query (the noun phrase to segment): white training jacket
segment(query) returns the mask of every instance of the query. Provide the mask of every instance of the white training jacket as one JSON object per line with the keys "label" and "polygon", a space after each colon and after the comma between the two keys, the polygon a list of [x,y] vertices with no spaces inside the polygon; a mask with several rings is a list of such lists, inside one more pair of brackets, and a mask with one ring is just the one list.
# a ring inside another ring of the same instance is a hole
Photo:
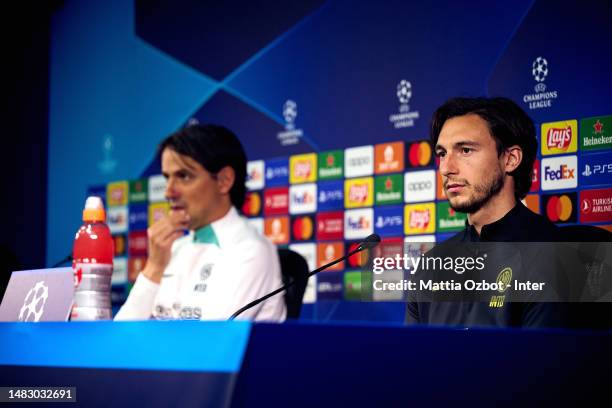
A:
{"label": "white training jacket", "polygon": [[[178,239],[173,243],[171,259],[159,284],[153,282],[140,273],[126,301],[115,317],[115,320],[139,320],[152,318],[163,319],[182,319],[225,320],[241,307],[281,286],[282,280],[277,249],[272,243],[253,228],[232,206],[225,216],[209,225]],[[284,321],[286,314],[283,292],[240,314],[238,318],[271,321]]]}

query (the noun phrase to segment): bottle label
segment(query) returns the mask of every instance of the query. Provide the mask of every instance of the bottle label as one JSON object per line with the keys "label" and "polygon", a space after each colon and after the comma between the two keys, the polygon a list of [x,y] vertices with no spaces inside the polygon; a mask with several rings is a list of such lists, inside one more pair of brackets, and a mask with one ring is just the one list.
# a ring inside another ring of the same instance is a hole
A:
{"label": "bottle label", "polygon": [[82,281],[83,275],[91,275],[112,276],[113,268],[113,264],[87,263],[74,263],[73,265],[74,279],[75,289],[77,289]]}

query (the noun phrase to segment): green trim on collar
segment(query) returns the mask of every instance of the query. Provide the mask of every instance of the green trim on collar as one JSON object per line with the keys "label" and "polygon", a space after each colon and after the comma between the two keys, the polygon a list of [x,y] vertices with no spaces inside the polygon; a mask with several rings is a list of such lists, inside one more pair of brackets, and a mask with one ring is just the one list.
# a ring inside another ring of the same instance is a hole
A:
{"label": "green trim on collar", "polygon": [[220,247],[220,245],[216,235],[211,225],[206,226],[199,229],[194,232],[194,243],[203,243],[214,244]]}

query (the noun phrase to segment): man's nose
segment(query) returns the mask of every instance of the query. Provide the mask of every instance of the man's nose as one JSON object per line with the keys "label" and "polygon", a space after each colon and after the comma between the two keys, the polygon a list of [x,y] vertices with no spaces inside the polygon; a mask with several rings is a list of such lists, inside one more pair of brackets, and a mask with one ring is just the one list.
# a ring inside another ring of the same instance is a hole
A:
{"label": "man's nose", "polygon": [[165,193],[165,197],[169,200],[177,198],[179,194],[178,190],[177,190],[175,182],[170,177],[167,181]]}
{"label": "man's nose", "polygon": [[457,174],[458,170],[456,165],[457,165],[455,157],[452,154],[448,153],[440,159],[439,169],[442,176],[447,176],[453,174]]}

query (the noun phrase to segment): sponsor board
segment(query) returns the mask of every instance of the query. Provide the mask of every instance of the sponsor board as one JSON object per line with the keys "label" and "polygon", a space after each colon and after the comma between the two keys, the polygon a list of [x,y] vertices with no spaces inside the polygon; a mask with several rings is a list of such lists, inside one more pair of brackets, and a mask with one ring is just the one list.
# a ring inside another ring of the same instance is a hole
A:
{"label": "sponsor board", "polygon": [[170,208],[169,203],[165,202],[160,202],[158,203],[150,203],[148,210],[148,226],[151,226],[157,221],[163,217],[168,213]]}
{"label": "sponsor board", "polygon": [[318,209],[325,211],[327,210],[344,209],[344,181],[340,180],[335,181],[318,182]]}
{"label": "sponsor board", "polygon": [[117,234],[127,232],[128,228],[128,206],[122,206],[120,207],[109,207],[107,210],[107,218],[106,222],[112,234]]}
{"label": "sponsor board", "polygon": [[293,184],[313,182],[317,180],[317,155],[313,152],[308,154],[304,154],[291,156],[289,161],[290,165],[290,183]]}
{"label": "sponsor board", "polygon": [[435,203],[423,203],[421,204],[409,204],[405,206],[404,227],[404,231],[406,235],[427,234],[435,233],[435,222],[436,218]]}
{"label": "sponsor board", "polygon": [[587,190],[580,191],[580,222],[585,223],[608,223],[612,221],[612,188],[605,188],[607,189]]}
{"label": "sponsor board", "polygon": [[612,151],[602,153],[586,154],[581,156],[579,161],[580,165],[579,170],[579,185],[582,186],[607,185],[612,184]]}
{"label": "sponsor board", "polygon": [[129,187],[128,181],[119,181],[107,184],[107,191],[106,195],[107,199],[107,204],[109,207],[114,206],[123,206],[127,205],[128,201],[128,197]]}
{"label": "sponsor board", "polygon": [[[325,242],[323,243],[317,243],[317,268],[327,264],[336,260],[344,255],[344,242]],[[338,271],[344,269],[344,260],[326,269],[325,271]]]}
{"label": "sponsor board", "polygon": [[291,231],[292,241],[305,241],[312,240],[314,236],[314,228],[315,226],[313,216],[307,215],[309,216],[302,216],[292,217],[291,224]]}
{"label": "sponsor board", "polygon": [[333,212],[318,212],[316,216],[316,240],[342,240],[344,236],[344,211],[335,211]]}
{"label": "sponsor board", "polygon": [[246,186],[248,190],[259,190],[264,188],[265,182],[265,178],[264,174],[265,164],[263,160],[259,160],[255,161],[247,161],[247,169]]}
{"label": "sponsor board", "polygon": [[528,194],[522,201],[523,203],[528,209],[537,214],[540,214],[540,196],[537,194]]}
{"label": "sponsor board", "polygon": [[[296,252],[302,256],[307,262],[309,271],[312,271],[317,268],[317,243],[295,243],[289,245],[289,249]],[[315,276],[308,278],[311,279]]]}
{"label": "sponsor board", "polygon": [[436,170],[423,170],[421,171],[416,171],[406,172],[404,176],[404,199],[407,203],[427,201],[434,201],[436,194],[435,184],[436,176]]}
{"label": "sponsor board", "polygon": [[362,271],[348,271],[344,273],[344,298],[347,300],[360,300],[362,292]]}
{"label": "sponsor board", "polygon": [[374,208],[374,232],[382,236],[395,236],[403,234],[403,206],[383,206]]}
{"label": "sponsor board", "polygon": [[455,211],[450,205],[448,201],[438,202],[436,210],[437,224],[437,232],[450,232],[462,230],[465,228],[467,219],[467,214]]}
{"label": "sponsor board", "polygon": [[129,207],[129,230],[131,231],[140,230],[145,230],[148,226],[148,204],[131,204]]}
{"label": "sponsor board", "polygon": [[541,187],[543,191],[558,189],[563,189],[576,188],[578,179],[577,170],[577,156],[573,155],[568,156],[562,156],[542,159],[541,164]]}
{"label": "sponsor board", "polygon": [[404,184],[403,175],[399,174],[393,175],[384,175],[375,177],[375,185],[374,189],[375,193],[375,205],[398,204],[402,203],[404,194],[403,190]]}
{"label": "sponsor board", "polygon": [[374,228],[373,223],[373,208],[366,208],[364,209],[360,209],[346,210],[344,214],[344,235],[346,240],[360,239],[364,238],[373,233]]}
{"label": "sponsor board", "polygon": [[436,236],[432,234],[428,234],[426,235],[420,235],[408,236],[404,238],[404,242],[407,243],[411,243],[418,242],[416,243],[425,242],[431,242],[435,243],[436,241]]}
{"label": "sponsor board", "polygon": [[277,187],[275,188],[269,188],[264,191],[264,215],[280,215],[287,214],[289,209],[289,187]]}
{"label": "sponsor board", "polygon": [[265,163],[265,186],[270,187],[279,186],[283,186],[289,184],[289,162],[288,158],[281,158],[277,159],[267,160]]}
{"label": "sponsor board", "polygon": [[280,217],[272,217],[264,219],[264,235],[269,238],[272,243],[279,245],[286,245],[289,241],[289,217],[284,216]]}
{"label": "sponsor board", "polygon": [[111,285],[123,285],[128,283],[128,275],[127,258],[123,257],[115,257],[113,260],[113,270],[111,280]]}
{"label": "sponsor board", "polygon": [[542,196],[542,210],[549,220],[556,223],[575,223],[577,219],[576,198],[576,192],[569,192],[569,193],[545,195]]}
{"label": "sponsor board", "polygon": [[344,155],[345,163],[345,177],[355,177],[368,176],[373,174],[374,164],[374,149],[372,145],[366,146],[354,147],[345,149]]}
{"label": "sponsor board", "polygon": [[398,237],[382,237],[380,244],[372,250],[372,257],[378,257],[393,258],[397,255],[403,256],[404,240],[403,236],[396,236]]}
{"label": "sponsor board", "polygon": [[141,231],[133,231],[129,232],[128,237],[128,254],[130,257],[135,256],[147,257],[148,240],[147,233],[146,229]]}
{"label": "sponsor board", "polygon": [[374,188],[373,177],[365,177],[363,178],[345,179],[345,191],[344,189],[345,207],[347,208],[368,207],[373,205]]}
{"label": "sponsor board", "polygon": [[532,183],[529,191],[532,192],[538,192],[541,186],[540,179],[540,163],[539,159],[535,159],[533,168],[532,173]]}
{"label": "sponsor board", "polygon": [[440,171],[436,171],[436,199],[439,200],[446,200],[447,198],[444,190],[443,181]]}
{"label": "sponsor board", "polygon": [[612,149],[612,115],[604,116],[581,119],[580,136],[580,149],[586,151],[604,149]]}
{"label": "sponsor board", "polygon": [[145,257],[128,257],[128,282],[133,283],[137,279],[138,275],[144,268],[146,264],[147,258]]}
{"label": "sponsor board", "polygon": [[262,207],[261,196],[260,192],[247,192],[245,196],[245,200],[242,209],[243,214],[249,217],[254,217],[260,215]]}
{"label": "sponsor board", "polygon": [[146,203],[148,200],[148,179],[142,179],[129,182],[129,203]]}
{"label": "sponsor board", "polygon": [[155,175],[148,178],[148,198],[149,202],[160,202],[165,200],[165,194],[167,183],[166,178],[162,175]]}
{"label": "sponsor board", "polygon": [[578,127],[577,120],[569,120],[565,121],[543,123],[541,126],[541,151],[542,155],[555,155],[576,152],[578,144]]}
{"label": "sponsor board", "polygon": [[396,284],[398,287],[404,278],[404,270],[385,270],[384,272],[373,277],[374,283],[374,287],[372,293],[372,299],[375,301],[398,301],[404,299],[404,290],[392,290],[388,289],[380,290],[376,290],[376,288],[381,288],[385,287],[384,284]]}
{"label": "sponsor board", "polygon": [[[354,254],[347,258],[348,268],[357,268],[362,267],[368,263],[369,257],[369,251],[365,250]],[[347,254],[357,249],[361,241],[357,241],[349,244],[347,243],[348,247]]]}
{"label": "sponsor board", "polygon": [[289,187],[289,213],[293,214],[315,213],[317,209],[317,185],[313,183],[309,184],[293,185]]}
{"label": "sponsor board", "polygon": [[122,256],[126,255],[127,251],[127,239],[126,234],[118,234],[112,236],[114,243],[114,256]]}
{"label": "sponsor board", "polygon": [[343,272],[331,272],[329,273],[325,273],[319,274],[317,284],[317,298],[321,300],[339,300],[343,298]]}
{"label": "sponsor board", "polygon": [[426,167],[432,165],[434,156],[432,150],[431,145],[428,141],[424,140],[412,143],[407,146],[407,167]]}
{"label": "sponsor board", "polygon": [[344,150],[335,150],[331,151],[326,151],[318,154],[318,176],[319,180],[324,180],[339,179],[343,177],[344,173]]}
{"label": "sponsor board", "polygon": [[378,174],[400,172],[404,170],[404,142],[394,142],[392,143],[375,144],[375,173]]}

